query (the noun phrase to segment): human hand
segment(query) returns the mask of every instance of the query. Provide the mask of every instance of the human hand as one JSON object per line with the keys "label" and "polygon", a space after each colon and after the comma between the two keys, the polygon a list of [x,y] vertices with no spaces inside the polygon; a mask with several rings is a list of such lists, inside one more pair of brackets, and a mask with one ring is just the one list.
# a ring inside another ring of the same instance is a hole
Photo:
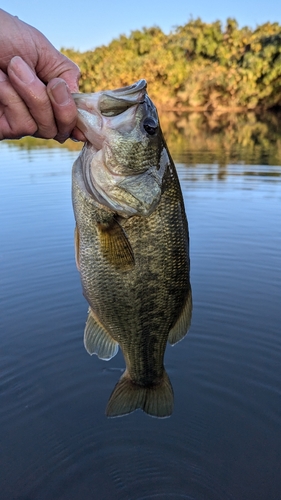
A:
{"label": "human hand", "polygon": [[75,127],[77,116],[77,109],[70,92],[78,92],[79,68],[71,61],[55,49],[42,33],[0,9],[0,139],[10,139],[17,138],[27,135],[44,138],[54,138],[60,142],[64,142],[70,135],[79,140],[85,140],[84,135]]}

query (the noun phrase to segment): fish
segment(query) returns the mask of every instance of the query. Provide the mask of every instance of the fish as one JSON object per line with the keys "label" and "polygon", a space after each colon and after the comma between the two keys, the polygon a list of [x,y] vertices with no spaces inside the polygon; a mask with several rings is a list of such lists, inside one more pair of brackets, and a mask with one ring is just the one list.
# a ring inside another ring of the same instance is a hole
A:
{"label": "fish", "polygon": [[192,297],[190,281],[189,240],[188,224],[182,195],[176,169],[161,130],[157,110],[147,93],[147,82],[143,79],[126,87],[87,94],[73,94],[78,111],[77,125],[87,139],[80,154],[74,163],[72,175],[72,203],[76,222],[75,235],[75,257],[81,280],[84,295],[89,305],[89,311],[84,333],[84,345],[89,354],[96,354],[101,360],[110,360],[116,355],[120,346],[127,367],[110,396],[106,410],[107,417],[123,416],[139,409],[154,417],[164,418],[172,414],[174,402],[173,388],[164,366],[164,356],[167,343],[173,345],[183,339],[190,326],[192,310]]}

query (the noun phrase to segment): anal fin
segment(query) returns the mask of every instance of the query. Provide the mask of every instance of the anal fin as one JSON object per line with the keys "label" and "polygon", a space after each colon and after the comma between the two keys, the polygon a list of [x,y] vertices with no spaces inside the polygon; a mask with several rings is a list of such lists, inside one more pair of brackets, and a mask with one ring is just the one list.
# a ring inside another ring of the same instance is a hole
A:
{"label": "anal fin", "polygon": [[117,269],[126,271],[133,268],[135,263],[133,251],[130,243],[123,229],[116,219],[112,218],[109,223],[98,223],[98,228],[101,250],[103,254],[112,265]]}
{"label": "anal fin", "polygon": [[117,354],[119,346],[117,342],[113,339],[103,326],[95,316],[93,312],[90,307],[84,333],[84,345],[87,351],[91,355],[96,354],[99,358],[105,360],[109,360]]}
{"label": "anal fin", "polygon": [[184,338],[187,333],[190,326],[192,313],[192,292],[190,287],[186,301],[180,316],[175,324],[169,333],[168,340],[171,345],[175,344]]}

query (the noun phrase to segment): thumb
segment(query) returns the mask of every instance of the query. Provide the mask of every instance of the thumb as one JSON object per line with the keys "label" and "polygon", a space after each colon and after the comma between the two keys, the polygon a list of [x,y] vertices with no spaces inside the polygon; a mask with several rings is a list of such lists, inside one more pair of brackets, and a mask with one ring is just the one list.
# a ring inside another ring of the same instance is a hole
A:
{"label": "thumb", "polygon": [[62,63],[60,70],[56,76],[54,77],[58,78],[62,78],[67,84],[70,90],[70,92],[78,92],[79,90],[79,79],[81,74],[80,73],[79,67],[72,61],[62,54],[60,52],[60,56],[63,58]]}

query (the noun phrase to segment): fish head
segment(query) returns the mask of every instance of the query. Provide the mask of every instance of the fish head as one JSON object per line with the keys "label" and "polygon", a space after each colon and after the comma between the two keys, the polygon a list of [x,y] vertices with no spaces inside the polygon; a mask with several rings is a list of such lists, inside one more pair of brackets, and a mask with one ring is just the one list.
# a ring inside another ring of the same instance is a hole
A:
{"label": "fish head", "polygon": [[145,171],[148,167],[157,163],[159,159],[159,143],[161,139],[159,132],[159,121],[156,108],[148,96],[146,90],[146,80],[141,80],[130,86],[109,91],[104,91],[91,94],[73,94],[78,110],[78,119],[77,126],[82,130],[90,144],[99,151],[102,149],[106,168],[117,174],[139,173]]}
{"label": "fish head", "polygon": [[[97,199],[122,215],[149,215],[160,200],[162,179],[164,174],[163,159],[163,149],[165,148],[156,108],[148,96],[146,91],[147,85],[145,80],[140,80],[132,85],[114,90],[104,91],[91,94],[73,94],[78,110],[78,119],[77,126],[81,129],[88,141],[86,148],[88,157],[91,157],[89,179],[88,185]],[[164,159],[167,160],[167,151]]]}

